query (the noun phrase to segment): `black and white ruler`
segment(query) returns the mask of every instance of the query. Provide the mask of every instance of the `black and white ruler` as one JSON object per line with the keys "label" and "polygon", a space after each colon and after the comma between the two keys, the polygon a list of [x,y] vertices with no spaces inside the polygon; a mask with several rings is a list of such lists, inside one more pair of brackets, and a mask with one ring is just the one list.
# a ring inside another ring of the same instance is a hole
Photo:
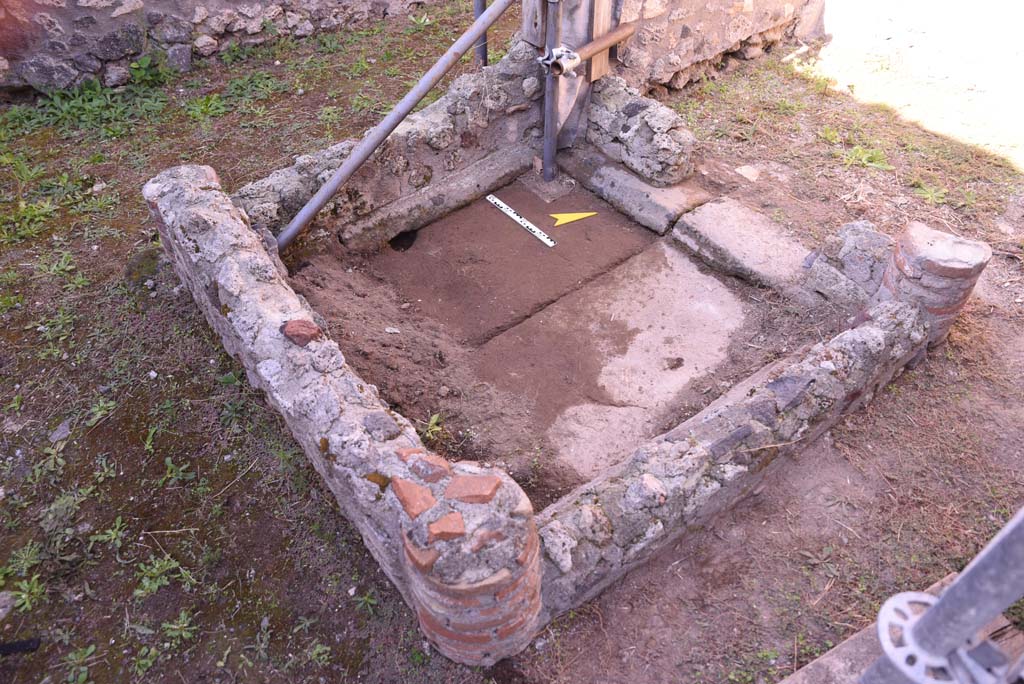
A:
{"label": "black and white ruler", "polygon": [[494,195],[487,195],[486,200],[490,202],[508,216],[519,225],[547,246],[554,247],[557,243],[540,229],[515,210]]}

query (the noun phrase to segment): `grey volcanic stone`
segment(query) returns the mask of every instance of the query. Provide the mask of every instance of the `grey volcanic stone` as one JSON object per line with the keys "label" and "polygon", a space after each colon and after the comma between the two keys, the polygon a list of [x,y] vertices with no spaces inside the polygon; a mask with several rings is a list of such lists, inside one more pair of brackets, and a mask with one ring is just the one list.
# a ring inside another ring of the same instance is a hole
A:
{"label": "grey volcanic stone", "polygon": [[672,235],[686,248],[714,268],[737,276],[754,283],[783,290],[801,279],[804,260],[809,250],[783,232],[780,227],[766,216],[730,198],[723,198],[704,205],[681,217]]}
{"label": "grey volcanic stone", "polygon": [[142,29],[134,24],[127,24],[108,33],[98,40],[93,50],[94,55],[104,61],[109,61],[118,59],[141,52],[145,37]]}
{"label": "grey volcanic stone", "polygon": [[28,85],[40,90],[59,89],[67,88],[74,84],[79,76],[79,71],[69,61],[46,54],[38,54],[21,63],[15,71]]}
{"label": "grey volcanic stone", "polygon": [[187,72],[191,70],[192,52],[191,46],[187,44],[176,44],[168,48],[166,63],[168,67],[182,73]]}
{"label": "grey volcanic stone", "polygon": [[131,77],[130,71],[123,66],[111,64],[105,69],[103,77],[103,84],[107,87],[116,87],[124,85],[128,83]]}
{"label": "grey volcanic stone", "polygon": [[172,16],[167,16],[150,31],[150,35],[158,41],[165,44],[188,43],[192,40],[192,24],[184,19]]}
{"label": "grey volcanic stone", "polygon": [[92,74],[99,72],[102,66],[102,62],[95,57],[86,53],[74,56],[73,60],[75,67],[84,72]]}

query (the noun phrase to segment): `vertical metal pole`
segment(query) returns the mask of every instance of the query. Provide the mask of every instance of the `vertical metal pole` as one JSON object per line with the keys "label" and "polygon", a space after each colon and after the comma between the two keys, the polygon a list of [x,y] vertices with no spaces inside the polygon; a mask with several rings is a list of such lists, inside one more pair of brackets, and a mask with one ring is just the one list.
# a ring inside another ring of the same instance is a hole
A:
{"label": "vertical metal pole", "polygon": [[[557,167],[556,163],[559,109],[558,104],[558,77],[553,71],[549,69],[546,77],[544,110],[543,169],[543,177],[545,181],[553,181],[557,175]],[[559,0],[547,0],[547,27],[545,48],[549,56],[561,43],[561,5]]]}
{"label": "vertical metal pole", "polygon": [[937,603],[926,611],[914,626],[913,633],[918,644],[928,652],[945,655],[963,646],[966,640],[973,637],[989,623],[1024,595],[1024,508],[1022,508],[960,574],[957,578],[943,593]]}
{"label": "vertical metal pole", "polygon": [[[488,65],[488,49],[487,34],[485,30],[474,47],[475,55],[475,60],[479,66],[483,67]],[[475,19],[479,19],[486,10],[486,6],[487,0],[474,0],[474,13]]]}

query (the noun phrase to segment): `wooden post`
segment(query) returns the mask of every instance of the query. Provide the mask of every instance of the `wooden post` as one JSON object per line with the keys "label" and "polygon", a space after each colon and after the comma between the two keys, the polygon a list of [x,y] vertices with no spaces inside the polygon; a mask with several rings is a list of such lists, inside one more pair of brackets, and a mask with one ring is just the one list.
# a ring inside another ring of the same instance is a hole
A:
{"label": "wooden post", "polygon": [[[593,0],[593,9],[591,27],[591,41],[606,34],[611,28],[612,0]],[[609,49],[594,56],[590,61],[589,70],[589,79],[592,83],[610,72]]]}

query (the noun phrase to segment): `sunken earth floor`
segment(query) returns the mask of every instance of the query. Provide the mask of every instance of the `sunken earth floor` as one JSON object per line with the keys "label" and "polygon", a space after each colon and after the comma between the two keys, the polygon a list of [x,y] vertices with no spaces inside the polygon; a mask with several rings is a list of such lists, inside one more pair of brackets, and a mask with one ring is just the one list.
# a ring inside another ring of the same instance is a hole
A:
{"label": "sunken earth floor", "polygon": [[[549,194],[531,174],[493,193],[547,233],[558,243],[549,248],[483,198],[413,233],[403,234],[369,258],[347,253],[335,246],[293,264],[291,283],[328,322],[332,335],[361,377],[376,385],[394,410],[417,422],[423,435],[450,458],[468,458],[502,465],[541,501],[560,494],[625,458],[638,444],[694,413],[730,383],[718,381],[761,366],[766,348],[782,354],[808,333],[779,322],[787,316],[771,305],[769,293],[700,266],[671,239],[658,237],[575,184]],[[593,216],[557,227],[551,213],[596,212]]]}

